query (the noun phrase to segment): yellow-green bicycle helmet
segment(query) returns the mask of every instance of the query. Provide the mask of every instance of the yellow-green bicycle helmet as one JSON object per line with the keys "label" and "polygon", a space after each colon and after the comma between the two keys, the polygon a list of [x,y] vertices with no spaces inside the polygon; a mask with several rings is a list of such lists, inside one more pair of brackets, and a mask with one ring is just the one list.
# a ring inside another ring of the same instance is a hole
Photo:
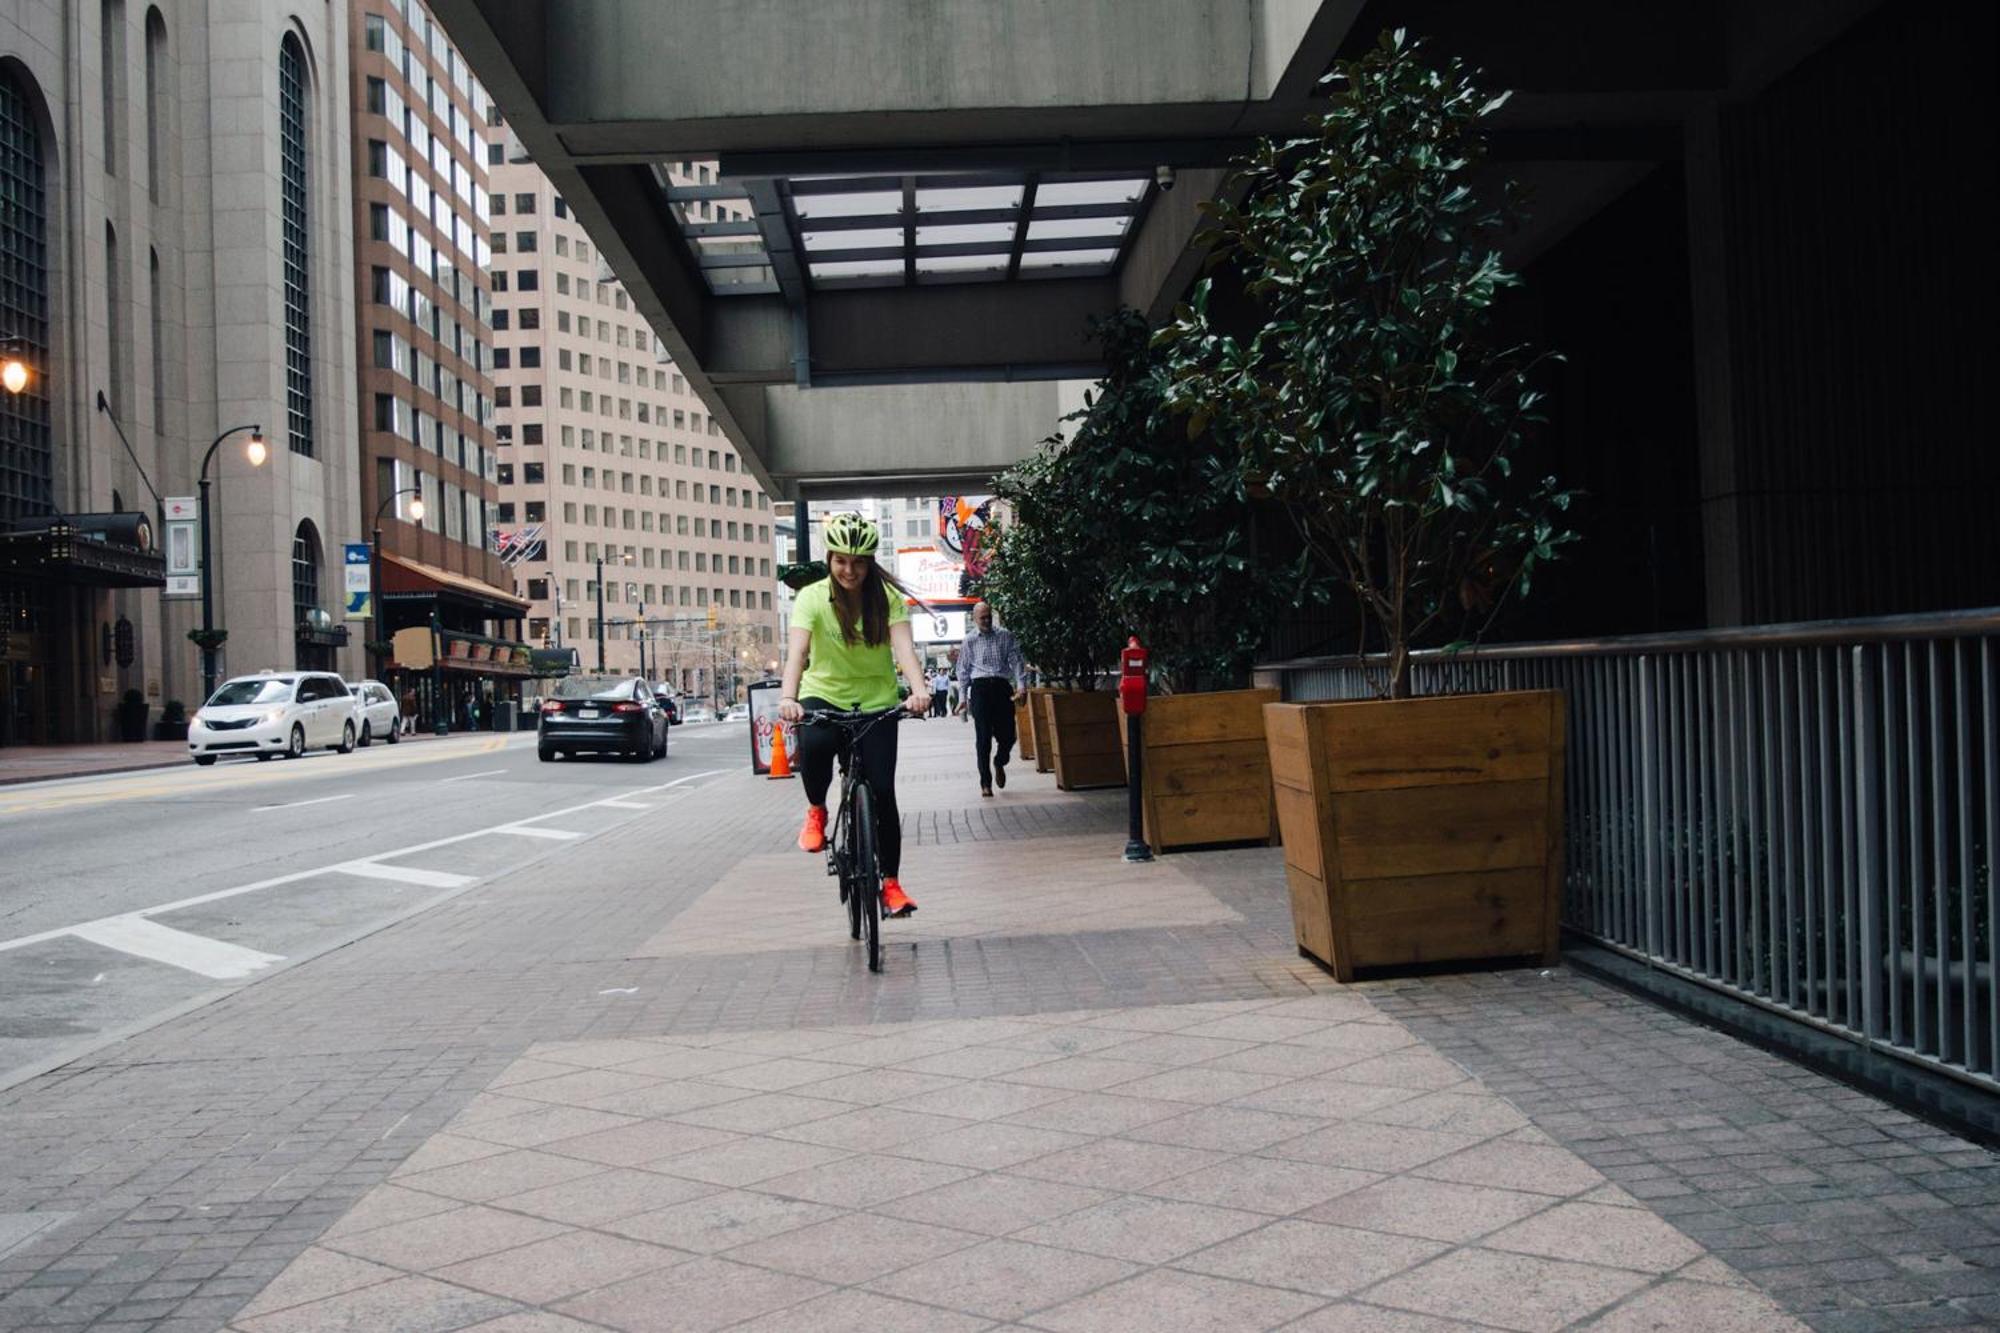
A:
{"label": "yellow-green bicycle helmet", "polygon": [[857,512],[840,512],[829,517],[824,524],[824,541],[828,553],[874,556],[879,548],[880,535],[878,525]]}

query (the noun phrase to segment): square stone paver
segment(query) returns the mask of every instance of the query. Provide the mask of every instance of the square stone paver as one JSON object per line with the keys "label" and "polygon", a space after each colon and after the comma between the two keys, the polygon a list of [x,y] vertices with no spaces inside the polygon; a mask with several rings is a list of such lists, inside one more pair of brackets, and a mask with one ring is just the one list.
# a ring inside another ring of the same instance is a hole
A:
{"label": "square stone paver", "polygon": [[1144,1188],[1147,1194],[1275,1215],[1291,1215],[1383,1179],[1378,1173],[1261,1157],[1237,1157],[1208,1168],[1164,1180]]}
{"label": "square stone paver", "polygon": [[1031,1161],[1059,1151],[1085,1146],[1093,1142],[1087,1136],[996,1121],[969,1122],[949,1131],[896,1147],[895,1154],[920,1160],[978,1169],[997,1169]]}
{"label": "square stone paver", "polygon": [[700,1149],[652,1163],[650,1170],[715,1185],[739,1187],[835,1161],[851,1155],[844,1149],[765,1137],[747,1137],[709,1148]]}
{"label": "square stone paver", "polygon": [[824,1283],[709,1257],[605,1287],[560,1304],[557,1311],[632,1333],[704,1333],[806,1301],[829,1290]]}
{"label": "square stone paver", "polygon": [[701,1253],[711,1253],[822,1221],[837,1215],[837,1210],[815,1203],[738,1190],[731,1190],[610,1223],[603,1229],[646,1242]]}
{"label": "square stone paver", "polygon": [[760,1191],[847,1208],[862,1208],[943,1186],[975,1174],[971,1169],[942,1163],[876,1155],[855,1156],[765,1180],[753,1187]]}
{"label": "square stone paver", "polygon": [[1106,1138],[1043,1156],[1010,1168],[1012,1173],[1088,1186],[1129,1192],[1227,1160],[1227,1154],[1198,1149]]}
{"label": "square stone paver", "polygon": [[1058,1333],[1229,1333],[1278,1327],[1322,1304],[1318,1296],[1237,1282],[1215,1276],[1157,1269],[1116,1283],[1063,1304],[1027,1317],[1023,1323]]}
{"label": "square stone paver", "polygon": [[400,1178],[401,1186],[467,1202],[487,1202],[496,1198],[592,1175],[605,1169],[599,1164],[533,1150],[514,1150]]}
{"label": "square stone paver", "polygon": [[1648,1290],[1585,1326],[1592,1333],[1679,1333],[1683,1330],[1699,1330],[1703,1333],[1804,1333],[1806,1326],[1788,1315],[1765,1293],[1751,1289],[1672,1279]]}
{"label": "square stone paver", "polygon": [[611,1166],[644,1166],[684,1153],[733,1141],[740,1136],[731,1132],[672,1121],[644,1120],[632,1124],[562,1140],[545,1147],[544,1152]]}
{"label": "square stone paver", "polygon": [[1382,1172],[1401,1172],[1478,1144],[1476,1136],[1348,1121],[1281,1142],[1261,1151],[1262,1155],[1300,1162]]}
{"label": "square stone paver", "polygon": [[989,1319],[940,1308],[917,1304],[856,1288],[832,1292],[736,1326],[731,1333],[975,1333],[996,1327]]}
{"label": "square stone paver", "polygon": [[1602,1174],[1568,1150],[1553,1145],[1494,1139],[1471,1149],[1418,1166],[1415,1173],[1428,1177],[1566,1197],[1580,1194],[1607,1183]]}
{"label": "square stone paver", "polygon": [[1016,1239],[1146,1264],[1161,1264],[1265,1224],[1269,1219],[1259,1214],[1140,1195],[1126,1195],[1014,1233]]}
{"label": "square stone paver", "polygon": [[1342,1195],[1307,1211],[1308,1219],[1344,1226],[1457,1243],[1479,1238],[1550,1206],[1547,1196],[1406,1176],[1398,1176]]}
{"label": "square stone paver", "polygon": [[401,1271],[315,1246],[310,1248],[250,1301],[236,1316],[243,1320],[298,1305],[307,1304],[366,1287],[399,1280],[405,1276]]}
{"label": "square stone paver", "polygon": [[249,1333],[356,1333],[392,1329],[400,1333],[445,1333],[520,1310],[516,1304],[498,1297],[422,1277],[411,1277],[332,1295],[312,1303],[296,1305],[264,1315],[237,1319],[235,1326]]}
{"label": "square stone paver", "polygon": [[569,1229],[561,1224],[476,1205],[466,1205],[443,1213],[326,1240],[325,1244],[346,1254],[414,1272],[425,1271],[553,1237]]}
{"label": "square stone paver", "polygon": [[880,1205],[875,1211],[902,1218],[968,1229],[997,1237],[1116,1198],[1110,1191],[1002,1174],[986,1174]]}
{"label": "square stone paver", "polygon": [[575,1294],[694,1260],[690,1253],[621,1238],[585,1232],[572,1233],[436,1270],[436,1277],[531,1305],[546,1305]]}
{"label": "square stone paver", "polygon": [[841,1286],[849,1286],[982,1243],[987,1237],[975,1233],[870,1213],[845,1215],[729,1250],[725,1258],[793,1273]]}
{"label": "square stone paver", "polygon": [[495,1200],[494,1206],[576,1226],[593,1227],[718,1192],[722,1186],[641,1170],[616,1168],[588,1177]]}
{"label": "square stone paver", "polygon": [[1015,1113],[1006,1118],[1006,1123],[1091,1135],[1119,1134],[1149,1123],[1185,1114],[1186,1108],[1182,1103],[1125,1095],[1121,1093],[1090,1092],[1080,1093]]}
{"label": "square stone paver", "polygon": [[1568,1201],[1486,1238],[1482,1243],[1489,1248],[1563,1258],[1659,1274],[1670,1272],[1703,1256],[1704,1250],[1673,1226],[1646,1210]]}
{"label": "square stone paver", "polygon": [[1563,1327],[1613,1303],[1650,1281],[1642,1274],[1584,1264],[1477,1249],[1463,1249],[1368,1289],[1368,1301],[1451,1318],[1470,1320],[1529,1333]]}
{"label": "square stone paver", "polygon": [[[975,1121],[997,1119],[1068,1096],[1069,1090],[1004,1082],[934,1079],[941,1086],[900,1098],[894,1105],[899,1109]],[[928,1077],[903,1074],[908,1078]],[[904,1071],[884,1071],[899,1075]]]}
{"label": "square stone paver", "polygon": [[1135,1266],[1120,1261],[1004,1239],[997,1239],[879,1279],[867,1285],[872,1289],[891,1295],[1004,1320],[1016,1319],[1032,1311],[1057,1304],[1135,1272]]}
{"label": "square stone paver", "polygon": [[1176,1267],[1251,1282],[1309,1292],[1328,1298],[1344,1296],[1429,1259],[1445,1250],[1443,1245],[1408,1237],[1393,1236],[1300,1220],[1281,1220],[1177,1261]]}
{"label": "square stone paver", "polygon": [[1254,1152],[1326,1127],[1328,1121],[1231,1106],[1209,1106],[1166,1119],[1152,1121],[1125,1132],[1124,1137],[1139,1141],[1240,1153]]}

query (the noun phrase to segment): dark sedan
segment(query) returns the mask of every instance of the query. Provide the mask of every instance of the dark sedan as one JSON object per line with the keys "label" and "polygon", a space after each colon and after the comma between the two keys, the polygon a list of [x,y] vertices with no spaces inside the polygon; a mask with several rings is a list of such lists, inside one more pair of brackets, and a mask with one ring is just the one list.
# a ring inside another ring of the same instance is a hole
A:
{"label": "dark sedan", "polygon": [[668,719],[645,682],[636,678],[580,676],[560,680],[553,694],[542,702],[538,725],[538,756],[544,762],[583,753],[615,753],[641,762],[663,757],[668,749]]}

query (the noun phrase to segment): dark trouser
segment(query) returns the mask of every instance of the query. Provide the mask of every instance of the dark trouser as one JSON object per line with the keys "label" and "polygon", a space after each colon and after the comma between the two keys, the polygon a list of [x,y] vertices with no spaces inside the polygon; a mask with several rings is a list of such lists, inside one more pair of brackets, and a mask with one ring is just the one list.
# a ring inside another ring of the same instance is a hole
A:
{"label": "dark trouser", "polygon": [[[877,828],[877,867],[885,879],[899,874],[902,833],[895,789],[898,748],[898,723],[891,718],[869,728],[856,747],[873,794]],[[826,806],[836,758],[847,734],[839,728],[822,725],[799,725],[795,730],[797,753],[795,762],[810,805]],[[806,710],[845,711],[842,706],[817,697],[799,701]]]}
{"label": "dark trouser", "polygon": [[1017,739],[1011,680],[1001,677],[989,677],[972,680],[969,701],[969,711],[975,725],[975,742],[978,772],[982,787],[992,786],[992,765],[995,761],[994,752],[997,747],[997,763],[1003,767],[1011,760],[1013,748]]}
{"label": "dark trouser", "polygon": [[946,716],[948,701],[948,688],[938,688],[932,695],[931,716],[940,718]]}

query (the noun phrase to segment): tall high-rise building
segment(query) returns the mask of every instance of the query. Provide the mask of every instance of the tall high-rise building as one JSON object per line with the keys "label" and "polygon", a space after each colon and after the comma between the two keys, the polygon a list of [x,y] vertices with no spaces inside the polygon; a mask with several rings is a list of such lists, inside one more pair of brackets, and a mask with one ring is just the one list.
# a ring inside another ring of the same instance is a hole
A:
{"label": "tall high-rise building", "polygon": [[[516,639],[526,609],[494,539],[499,474],[494,427],[493,340],[509,314],[495,305],[487,269],[492,241],[488,167],[483,125],[487,95],[420,0],[356,0],[352,11],[355,214],[363,462],[360,491],[367,535],[380,530],[379,578],[370,635],[380,647],[399,631],[422,629],[404,650],[371,653],[374,668],[394,674],[441,647],[479,634]],[[508,697],[528,669],[510,653],[444,651],[447,717],[462,717],[470,698]],[[431,672],[416,669],[406,679],[423,716],[431,716]]]}
{"label": "tall high-rise building", "polygon": [[[347,96],[348,1],[284,6],[199,1],[37,0],[0,7],[0,348],[28,369],[17,390],[0,388],[0,744],[110,739],[128,726],[142,731],[170,699],[195,708],[203,694],[201,655],[188,633],[201,627],[205,580],[219,674],[314,665],[357,671],[361,652],[339,620],[341,544],[359,530],[353,352],[355,339]],[[206,571],[191,515],[205,475],[211,499]]]}
{"label": "tall high-rise building", "polygon": [[[538,646],[574,648],[586,670],[599,666],[599,574],[602,570],[602,664],[607,671],[638,673],[646,674],[696,696],[729,701],[779,659],[770,500],[653,336],[644,319],[558,193],[494,116],[492,126],[494,353],[501,541],[531,603],[527,638]],[[712,178],[713,166],[691,162],[673,166],[676,181]]]}

